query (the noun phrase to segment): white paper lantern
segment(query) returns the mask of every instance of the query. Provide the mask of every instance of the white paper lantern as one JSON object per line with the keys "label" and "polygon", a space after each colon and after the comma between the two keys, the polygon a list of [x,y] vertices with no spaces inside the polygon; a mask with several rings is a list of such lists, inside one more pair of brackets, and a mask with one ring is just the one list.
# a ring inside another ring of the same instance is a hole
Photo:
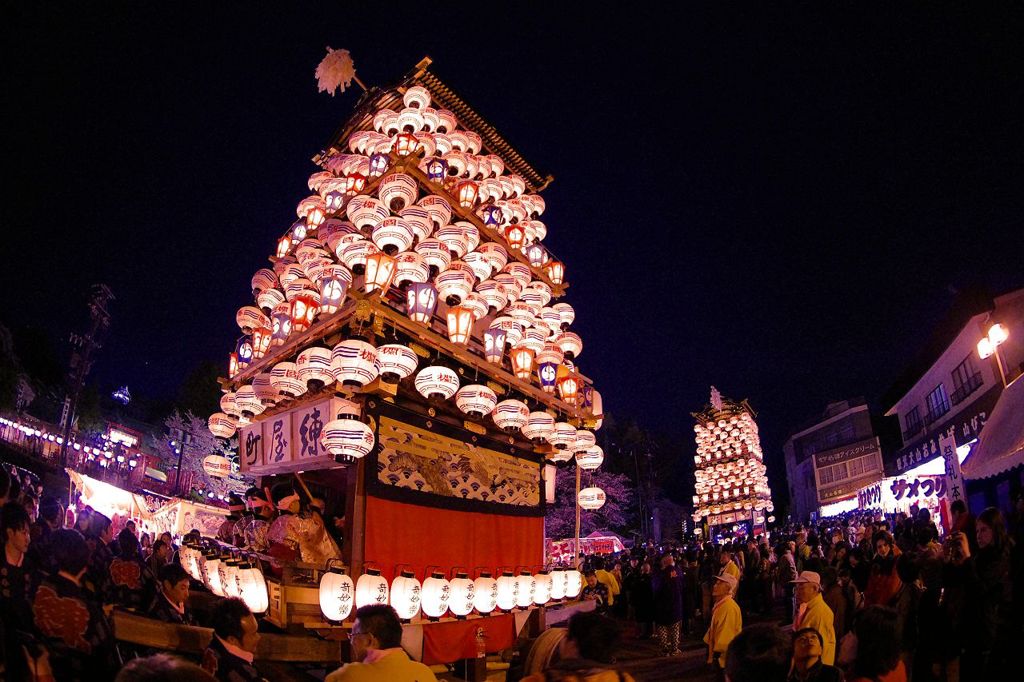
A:
{"label": "white paper lantern", "polygon": [[494,391],[485,385],[474,384],[461,387],[455,395],[456,403],[460,410],[471,416],[481,417],[490,414],[494,409],[497,403],[497,397]]}
{"label": "white paper lantern", "polygon": [[440,272],[446,270],[452,261],[451,253],[446,246],[436,239],[423,239],[415,246],[415,251],[423,257],[428,266]]}
{"label": "white paper lantern", "polygon": [[474,607],[479,613],[484,614],[490,613],[497,607],[498,593],[498,584],[496,579],[491,576],[490,572],[484,571],[479,577],[474,580],[474,594],[473,603]]}
{"label": "white paper lantern", "polygon": [[523,323],[508,316],[501,316],[494,319],[491,323],[491,327],[495,327],[503,330],[506,334],[506,344],[514,348],[521,343],[524,333],[524,328]]}
{"label": "white paper lantern", "polygon": [[338,255],[340,259],[349,269],[358,274],[362,274],[365,269],[367,257],[380,251],[373,242],[364,239],[360,239],[353,242],[340,246]]}
{"label": "white paper lantern", "polygon": [[420,394],[429,399],[449,399],[458,391],[459,385],[458,375],[451,369],[441,366],[428,366],[418,373],[415,380],[415,387]]}
{"label": "white paper lantern", "polygon": [[417,183],[411,176],[401,173],[393,173],[383,177],[378,187],[378,195],[380,199],[392,212],[396,213],[413,204],[417,196]]}
{"label": "white paper lantern", "polygon": [[387,581],[381,575],[379,570],[370,568],[357,579],[356,587],[355,605],[357,609],[363,606],[389,604],[389,589]]}
{"label": "white paper lantern", "polygon": [[551,445],[560,450],[569,450],[575,445],[576,439],[576,428],[570,424],[565,422],[557,422],[554,426],[554,431],[549,440]]}
{"label": "white paper lantern", "polygon": [[551,600],[551,592],[553,583],[551,575],[546,571],[542,571],[534,576],[535,585],[534,600],[534,604],[538,605],[542,605]]}
{"label": "white paper lantern", "polygon": [[411,375],[416,369],[418,365],[418,356],[409,347],[399,344],[386,344],[377,348],[377,367],[383,381],[390,383],[395,383]]}
{"label": "white paper lantern", "polygon": [[435,229],[439,229],[449,223],[451,216],[451,206],[446,200],[438,196],[425,196],[416,204],[420,207],[426,210],[435,226]]}
{"label": "white paper lantern", "polygon": [[237,392],[228,392],[221,396],[219,403],[222,411],[230,417],[236,420],[241,417],[241,410],[237,403]]}
{"label": "white paper lantern", "polygon": [[404,288],[402,285],[406,283],[422,283],[428,281],[430,273],[430,269],[422,255],[414,251],[406,251],[395,256],[396,264],[396,271],[394,279],[394,285],[400,288]]}
{"label": "white paper lantern", "polygon": [[563,332],[556,338],[556,343],[563,351],[568,359],[573,359],[579,356],[582,350],[582,340],[578,335],[572,332]]}
{"label": "white paper lantern", "polygon": [[570,304],[563,302],[553,305],[552,308],[558,312],[561,318],[561,322],[564,328],[572,324],[575,318],[575,312],[573,308]]}
{"label": "white paper lantern", "polygon": [[301,352],[296,361],[298,377],[301,381],[305,381],[309,389],[318,389],[335,381],[331,370],[332,366],[332,349],[321,347],[310,347]]}
{"label": "white paper lantern", "polygon": [[421,604],[421,594],[422,588],[420,583],[411,571],[403,571],[392,582],[390,590],[390,602],[401,620],[411,620],[420,612]]}
{"label": "white paper lantern", "polygon": [[581,490],[578,495],[578,503],[581,508],[587,510],[595,510],[599,509],[605,504],[606,498],[604,491],[597,487],[589,487]]}
{"label": "white paper lantern", "polygon": [[263,613],[269,609],[269,592],[263,572],[257,566],[243,565],[237,569],[236,578],[238,586],[239,596],[254,614]]}
{"label": "white paper lantern", "polygon": [[520,608],[525,608],[532,605],[534,601],[536,586],[536,578],[528,571],[523,571],[515,578],[516,584],[516,606]]}
{"label": "white paper lantern", "polygon": [[560,600],[565,597],[568,579],[567,570],[555,568],[550,574],[550,598],[553,600]]}
{"label": "white paper lantern", "polygon": [[204,554],[204,561],[202,564],[202,574],[203,582],[210,591],[216,595],[223,597],[224,595],[221,587],[219,571],[220,557],[218,553],[213,552]]}
{"label": "white paper lantern", "polygon": [[357,227],[361,229],[371,229],[390,215],[388,209],[384,203],[364,194],[353,197],[346,208],[346,214],[349,220]]}
{"label": "white paper lantern", "polygon": [[431,98],[429,92],[425,87],[417,85],[409,88],[403,95],[403,102],[406,107],[417,109],[425,109],[431,104]]}
{"label": "white paper lantern", "polygon": [[417,206],[409,206],[398,212],[399,217],[406,221],[412,230],[417,240],[422,241],[428,238],[433,231],[434,227],[429,214],[425,209]]}
{"label": "white paper lantern", "polygon": [[516,578],[511,571],[505,571],[497,580],[497,596],[496,603],[497,607],[504,611],[510,611],[516,607],[518,596],[518,584]]}
{"label": "white paper lantern", "polygon": [[421,595],[421,607],[424,615],[431,619],[439,619],[448,611],[451,594],[451,586],[443,573],[434,571],[423,583]]}
{"label": "white paper lantern", "polygon": [[262,402],[256,395],[254,388],[250,385],[245,385],[238,389],[235,402],[244,417],[251,418],[262,413],[266,409]]}
{"label": "white paper lantern", "polygon": [[352,611],[355,598],[355,586],[350,576],[337,569],[333,569],[322,573],[319,588],[319,601],[322,614],[330,621],[344,621]]}
{"label": "white paper lantern", "polygon": [[237,430],[236,421],[225,413],[219,412],[211,415],[208,420],[208,427],[210,431],[214,436],[227,439],[232,437]]}
{"label": "white paper lantern", "polygon": [[498,403],[492,413],[493,419],[497,426],[507,432],[511,432],[522,428],[526,426],[529,420],[530,414],[529,407],[523,402],[513,399],[508,399]]}
{"label": "white paper lantern", "polygon": [[546,412],[538,411],[529,413],[527,424],[520,429],[526,437],[536,442],[549,440],[554,432],[554,417]]}
{"label": "white paper lantern", "polygon": [[455,576],[450,582],[450,592],[448,602],[448,608],[452,614],[461,619],[471,613],[474,607],[475,595],[475,585],[474,581],[470,580],[465,572],[457,572]]}
{"label": "white paper lantern", "polygon": [[453,261],[447,270],[440,273],[435,279],[435,284],[439,297],[447,302],[450,306],[457,305],[472,292],[475,279],[471,269],[461,261]]}
{"label": "white paper lantern", "polygon": [[596,445],[592,445],[585,449],[576,452],[575,456],[577,464],[582,470],[594,470],[601,466],[604,458],[603,449]]}
{"label": "white paper lantern", "polygon": [[578,570],[572,569],[566,572],[567,577],[565,593],[565,598],[574,598],[578,596],[582,590],[582,586],[583,582],[582,575]]}
{"label": "white paper lantern", "polygon": [[274,271],[267,268],[262,268],[255,273],[251,280],[251,287],[254,293],[262,291],[276,287],[278,283],[277,275]]}
{"label": "white paper lantern", "polygon": [[299,379],[297,365],[292,362],[282,362],[275,365],[271,370],[271,384],[279,393],[293,398],[304,394],[307,390],[306,382]]}
{"label": "white paper lantern", "polygon": [[331,455],[360,458],[368,454],[375,444],[375,437],[371,428],[359,420],[351,418],[343,418],[329,421],[324,425],[321,437],[321,444]]}
{"label": "white paper lantern", "polygon": [[377,350],[370,343],[357,339],[347,339],[333,347],[331,371],[336,381],[343,385],[352,386],[362,386],[370,383],[378,377],[377,360]]}
{"label": "white paper lantern", "polygon": [[463,261],[470,266],[474,274],[478,280],[486,280],[492,273],[493,268],[488,260],[480,252],[468,252],[463,257]]}
{"label": "white paper lantern", "polygon": [[508,296],[495,280],[485,280],[477,284],[475,288],[476,292],[482,296],[490,308],[498,312],[505,308],[508,302]]}

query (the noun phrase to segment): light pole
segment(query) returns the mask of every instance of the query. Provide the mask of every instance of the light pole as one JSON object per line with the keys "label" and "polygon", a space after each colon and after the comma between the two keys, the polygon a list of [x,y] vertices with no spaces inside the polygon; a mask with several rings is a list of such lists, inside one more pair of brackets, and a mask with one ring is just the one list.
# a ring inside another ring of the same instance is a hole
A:
{"label": "light pole", "polygon": [[1008,337],[1008,333],[1002,325],[997,323],[992,325],[989,329],[987,335],[980,340],[977,345],[978,354],[981,359],[986,359],[994,354],[1002,383],[1005,389],[1007,385],[1006,375],[998,349],[999,346],[1006,341]]}

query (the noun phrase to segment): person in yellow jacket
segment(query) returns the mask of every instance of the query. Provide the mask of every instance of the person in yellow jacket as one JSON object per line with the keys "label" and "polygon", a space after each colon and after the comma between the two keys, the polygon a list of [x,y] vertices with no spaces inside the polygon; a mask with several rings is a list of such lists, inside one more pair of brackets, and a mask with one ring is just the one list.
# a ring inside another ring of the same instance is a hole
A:
{"label": "person in yellow jacket", "polygon": [[712,596],[716,600],[712,610],[710,626],[703,640],[708,646],[708,653],[707,662],[724,669],[726,661],[726,652],[731,641],[739,634],[743,627],[741,610],[733,598],[739,583],[738,579],[732,575],[727,573],[716,577],[716,581],[712,589]]}
{"label": "person in yellow jacket", "polygon": [[822,639],[822,649],[821,660],[823,664],[830,666],[834,665],[836,649],[836,636],[834,626],[834,614],[824,600],[822,595],[820,575],[812,571],[802,571],[793,582],[795,586],[794,595],[799,605],[794,621],[793,628],[794,632],[811,627],[820,634]]}
{"label": "person in yellow jacket", "polygon": [[598,581],[603,584],[608,588],[608,595],[607,606],[610,607],[614,604],[616,596],[620,594],[621,587],[614,574],[604,569],[604,562],[602,558],[597,557],[593,559],[594,571]]}
{"label": "person in yellow jacket", "polygon": [[325,682],[374,682],[386,680],[390,682],[437,682],[435,674],[426,665],[412,660],[401,646],[402,627],[396,611],[391,606],[374,604],[359,608],[349,637],[354,661],[327,675]]}
{"label": "person in yellow jacket", "polygon": [[721,564],[721,568],[719,572],[720,576],[725,575],[729,575],[736,578],[737,582],[739,581],[741,572],[739,567],[735,562],[731,553],[727,551],[723,551],[720,558]]}

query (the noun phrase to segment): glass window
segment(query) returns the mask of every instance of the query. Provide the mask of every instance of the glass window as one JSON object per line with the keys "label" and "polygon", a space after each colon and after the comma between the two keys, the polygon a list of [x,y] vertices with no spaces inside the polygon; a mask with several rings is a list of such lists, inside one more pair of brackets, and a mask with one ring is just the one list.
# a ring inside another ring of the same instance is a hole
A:
{"label": "glass window", "polygon": [[950,401],[943,384],[940,383],[932,392],[928,394],[926,401],[928,408],[928,422],[933,422],[939,417],[949,411],[951,406]]}
{"label": "glass window", "polygon": [[906,414],[904,420],[906,433],[911,434],[916,433],[921,427],[921,418],[919,408],[919,406],[916,406]]}

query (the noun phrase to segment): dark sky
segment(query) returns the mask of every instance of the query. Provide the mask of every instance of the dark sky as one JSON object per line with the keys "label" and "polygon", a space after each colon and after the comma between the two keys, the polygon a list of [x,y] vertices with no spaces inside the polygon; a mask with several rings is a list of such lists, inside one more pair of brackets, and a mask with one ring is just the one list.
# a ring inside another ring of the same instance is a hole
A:
{"label": "dark sky", "polygon": [[82,326],[88,284],[106,281],[117,295],[112,332],[94,373],[105,388],[127,383],[135,392],[173,395],[182,376],[202,359],[224,360],[238,334],[233,312],[249,300],[249,280],[291,221],[313,167],[309,160],[353,109],[355,91],[331,98],[317,92],[313,72],[327,45],[351,50],[361,79],[371,84],[390,84],[428,53],[435,72],[501,131],[536,168],[557,178],[547,192],[548,245],[566,262],[584,350],[579,365],[602,389],[607,409],[685,436],[681,451],[692,452],[689,412],[703,406],[711,383],[733,398],[748,397],[759,413],[766,451],[776,456],[788,431],[839,398],[880,395],[907,365],[959,290],[974,283],[1000,290],[1024,284],[1024,110],[1024,15],[1019,4],[995,15],[966,2],[947,10],[911,10],[888,3],[781,15],[736,4],[665,12],[619,3],[605,10],[594,2],[570,17],[546,14],[543,4],[491,17],[477,3],[436,16],[423,4],[356,15],[363,3],[302,4],[287,13],[271,14],[228,3],[197,3],[191,12],[171,5],[23,3],[3,10],[4,149],[2,319],[13,325],[42,324],[59,339]]}

